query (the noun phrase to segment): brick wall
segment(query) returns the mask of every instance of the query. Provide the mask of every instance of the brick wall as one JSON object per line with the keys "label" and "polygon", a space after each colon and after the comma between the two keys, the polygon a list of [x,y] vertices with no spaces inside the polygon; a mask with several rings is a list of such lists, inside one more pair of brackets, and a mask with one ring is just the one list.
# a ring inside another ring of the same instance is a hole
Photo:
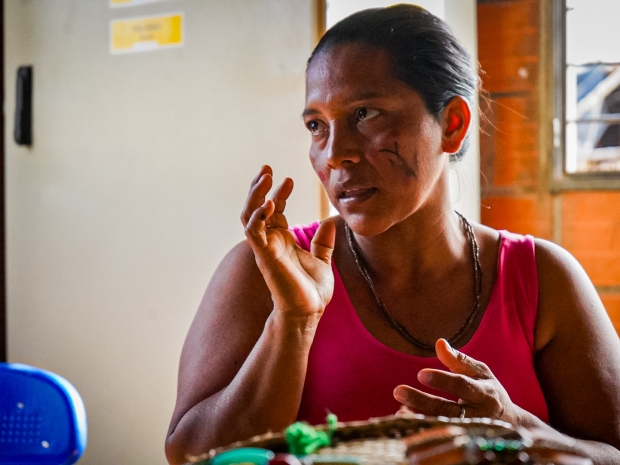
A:
{"label": "brick wall", "polygon": [[482,120],[481,125],[481,222],[493,227],[553,240],[571,252],[580,262],[592,280],[616,328],[620,333],[620,191],[588,191],[551,193],[545,167],[547,154],[541,150],[541,127],[549,126],[547,121],[541,121],[540,94],[541,34],[541,0],[478,0],[478,53],[482,74],[483,85],[490,100],[481,99]]}

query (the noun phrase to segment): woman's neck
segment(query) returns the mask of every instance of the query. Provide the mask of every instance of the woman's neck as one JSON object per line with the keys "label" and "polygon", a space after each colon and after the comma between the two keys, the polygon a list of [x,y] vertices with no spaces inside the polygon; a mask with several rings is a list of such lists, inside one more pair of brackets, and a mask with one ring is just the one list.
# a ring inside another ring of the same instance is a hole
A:
{"label": "woman's neck", "polygon": [[469,258],[467,253],[469,249],[461,220],[454,211],[448,201],[439,206],[432,206],[418,210],[408,218],[376,236],[368,237],[353,235],[366,264],[373,275],[379,281],[383,278],[405,282],[416,278],[425,277],[429,278],[445,276],[445,274]]}

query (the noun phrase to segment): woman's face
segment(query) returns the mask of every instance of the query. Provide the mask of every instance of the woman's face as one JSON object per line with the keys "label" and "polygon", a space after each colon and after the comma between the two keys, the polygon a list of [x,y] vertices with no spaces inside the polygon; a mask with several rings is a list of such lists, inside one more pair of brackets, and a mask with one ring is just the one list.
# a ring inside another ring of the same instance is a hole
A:
{"label": "woman's face", "polygon": [[439,182],[447,173],[448,155],[444,153],[442,122],[437,120],[428,112],[420,95],[404,83],[392,76],[389,60],[385,52],[362,44],[352,43],[338,45],[315,56],[307,71],[307,89],[304,121],[312,136],[310,159],[332,203],[341,215],[357,233],[364,235],[376,235],[411,216],[414,212],[440,196],[449,195],[446,182]]}

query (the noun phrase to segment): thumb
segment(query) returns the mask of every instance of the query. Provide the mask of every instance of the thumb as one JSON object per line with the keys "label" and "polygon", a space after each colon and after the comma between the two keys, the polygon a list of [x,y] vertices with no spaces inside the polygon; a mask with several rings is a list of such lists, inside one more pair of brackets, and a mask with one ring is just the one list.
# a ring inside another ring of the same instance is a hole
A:
{"label": "thumb", "polygon": [[451,347],[447,340],[443,339],[439,339],[436,343],[435,347],[437,356],[443,365],[444,364],[451,372],[474,378],[488,378],[490,375],[490,371],[486,364],[474,359],[459,351]]}
{"label": "thumb", "polygon": [[319,226],[312,241],[310,250],[313,255],[324,262],[330,265],[335,242],[336,228],[335,223],[331,220],[324,220]]}

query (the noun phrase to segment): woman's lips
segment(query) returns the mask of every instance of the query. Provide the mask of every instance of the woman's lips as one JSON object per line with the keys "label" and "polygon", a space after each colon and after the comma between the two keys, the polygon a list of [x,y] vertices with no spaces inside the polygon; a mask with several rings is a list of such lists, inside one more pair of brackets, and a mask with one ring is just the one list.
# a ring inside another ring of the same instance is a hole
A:
{"label": "woman's lips", "polygon": [[377,188],[354,188],[352,189],[344,190],[338,197],[339,202],[344,205],[351,206],[363,203],[369,199],[377,192]]}

